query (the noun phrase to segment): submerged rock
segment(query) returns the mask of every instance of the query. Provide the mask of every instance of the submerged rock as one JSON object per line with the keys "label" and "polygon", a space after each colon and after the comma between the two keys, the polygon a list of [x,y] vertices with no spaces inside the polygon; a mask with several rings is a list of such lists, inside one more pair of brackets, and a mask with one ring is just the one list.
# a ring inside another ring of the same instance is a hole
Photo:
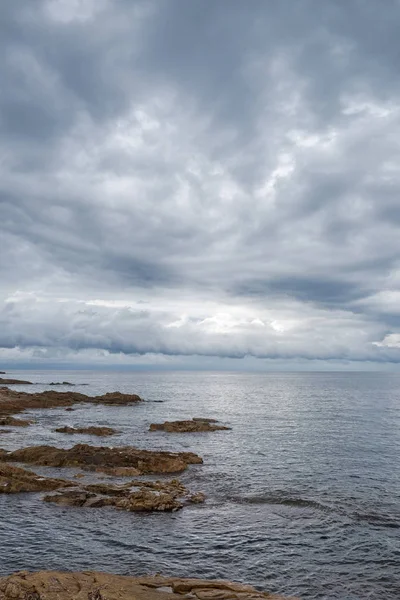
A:
{"label": "submerged rock", "polygon": [[223,580],[183,579],[172,577],[155,576],[133,577],[87,571],[79,573],[73,572],[42,571],[34,573],[23,571],[4,577],[0,577],[0,600],[149,600],[180,600],[182,596],[202,600],[284,600],[282,596],[259,591],[250,586]]}
{"label": "submerged rock", "polygon": [[94,435],[102,437],[110,436],[119,432],[113,428],[102,426],[93,426],[78,428],[67,426],[57,428],[53,431],[60,433],[71,434],[85,434]]}
{"label": "submerged rock", "polygon": [[99,471],[103,471],[111,468],[122,467],[135,468],[140,474],[155,473],[176,473],[184,471],[189,464],[199,464],[203,461],[198,455],[188,452],[180,452],[176,453],[159,451],[141,450],[134,447],[117,447],[113,448],[92,446],[85,444],[78,444],[69,449],[63,449],[50,446],[35,446],[4,453],[5,460],[45,466],[60,467],[81,467]]}
{"label": "submerged rock", "polygon": [[68,487],[75,485],[71,482],[60,479],[54,479],[42,477],[28,470],[5,463],[0,462],[0,493],[4,493],[8,494],[26,492],[38,492],[55,490],[59,488]]}
{"label": "submerged rock", "polygon": [[177,433],[198,432],[210,432],[222,430],[229,430],[232,428],[216,424],[212,420],[200,419],[191,419],[193,420],[168,421],[161,424],[154,423],[150,425],[149,431],[161,431]]}

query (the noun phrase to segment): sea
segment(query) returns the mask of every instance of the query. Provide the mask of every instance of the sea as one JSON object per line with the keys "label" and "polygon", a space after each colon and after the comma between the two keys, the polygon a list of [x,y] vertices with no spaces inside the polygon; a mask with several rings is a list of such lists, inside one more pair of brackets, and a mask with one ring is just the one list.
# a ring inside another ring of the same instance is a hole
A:
{"label": "sea", "polygon": [[[14,388],[30,392],[48,389],[72,390],[94,395],[116,390],[138,394],[146,401],[139,405],[120,407],[77,405],[73,413],[60,409],[39,410],[24,414],[36,424],[1,436],[0,446],[9,449],[39,444],[67,447],[80,443],[196,452],[202,456],[205,464],[191,466],[180,478],[191,490],[206,492],[207,502],[172,513],[135,514],[108,508],[67,508],[43,502],[39,494],[0,495],[0,575],[6,575],[19,570],[101,570],[122,574],[159,573],[184,577],[223,578],[254,584],[257,588],[309,600],[400,600],[400,373],[271,373],[60,371],[11,371],[8,376],[30,380],[38,385]],[[149,432],[150,423],[196,417],[214,418],[233,428],[229,431],[189,434]],[[54,428],[64,425],[81,426],[94,424],[116,427],[120,434],[106,439],[54,433]],[[50,388],[48,382],[69,381],[77,386]],[[37,468],[38,473],[54,475],[55,469]]]}

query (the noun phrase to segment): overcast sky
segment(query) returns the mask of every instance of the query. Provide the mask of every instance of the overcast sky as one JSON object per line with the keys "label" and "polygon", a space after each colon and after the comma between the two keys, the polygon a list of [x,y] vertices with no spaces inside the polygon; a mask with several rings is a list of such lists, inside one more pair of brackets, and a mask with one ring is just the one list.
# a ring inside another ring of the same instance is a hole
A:
{"label": "overcast sky", "polygon": [[189,366],[211,368],[355,368],[397,368],[400,358],[400,1],[396,0],[250,0],[13,0],[0,3],[0,364],[68,364]]}

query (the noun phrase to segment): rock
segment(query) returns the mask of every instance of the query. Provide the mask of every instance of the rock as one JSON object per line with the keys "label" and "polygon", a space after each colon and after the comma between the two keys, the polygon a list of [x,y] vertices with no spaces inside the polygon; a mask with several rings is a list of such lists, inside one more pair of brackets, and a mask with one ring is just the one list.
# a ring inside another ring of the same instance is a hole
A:
{"label": "rock", "polygon": [[188,452],[180,452],[176,453],[159,451],[142,450],[132,447],[117,447],[113,448],[92,446],[85,444],[78,444],[69,449],[62,449],[50,446],[34,446],[5,453],[3,460],[55,467],[81,467],[103,472],[109,468],[122,467],[136,468],[141,474],[152,473],[176,473],[184,471],[189,464],[199,464],[203,461],[198,455]]}
{"label": "rock", "polygon": [[47,385],[52,386],[57,386],[62,385],[71,386],[75,386],[75,384],[65,381],[61,382],[52,382]]}
{"label": "rock", "polygon": [[6,429],[0,429],[0,435],[3,434],[10,433],[14,430]]}
{"label": "rock", "polygon": [[6,378],[0,378],[0,385],[32,385],[32,382],[23,380],[12,379]]}
{"label": "rock", "polygon": [[59,479],[53,479],[42,477],[28,470],[4,463],[0,463],[0,493],[5,493],[7,494],[25,492],[34,492],[49,491],[73,485],[71,482]]}
{"label": "rock", "polygon": [[109,476],[116,477],[135,477],[141,475],[141,471],[134,467],[104,467],[100,468],[88,469],[97,472],[101,472]]}
{"label": "rock", "polygon": [[86,403],[98,405],[103,404],[113,406],[119,406],[135,404],[143,401],[137,394],[123,394],[119,392],[114,392],[92,397],[81,393],[69,391],[63,392],[52,390],[32,394],[30,393],[11,390],[6,387],[0,387],[0,415],[9,415],[23,412],[25,410],[29,410],[41,408],[45,409],[61,407],[70,407],[75,404],[82,403]]}
{"label": "rock", "polygon": [[197,493],[190,495],[189,498],[188,498],[191,503],[201,503],[205,502],[206,496],[205,498],[205,494],[201,492],[197,492]]}
{"label": "rock", "polygon": [[73,412],[75,409],[71,407],[68,407],[64,410],[66,411]]}
{"label": "rock", "polygon": [[205,422],[212,423],[217,423],[218,421],[217,419],[209,418],[197,417],[193,417],[192,420],[195,421]]}
{"label": "rock", "polygon": [[133,577],[87,571],[79,573],[74,572],[41,571],[33,573],[23,571],[0,578],[0,600],[158,600],[182,600],[182,594],[187,594],[191,597],[196,596],[202,600],[205,594],[208,599],[217,600],[228,598],[236,600],[284,600],[282,596],[259,591],[252,587],[221,580],[180,579],[160,576]]}
{"label": "rock", "polygon": [[204,497],[202,493],[191,494],[179,480],[175,479],[170,481],[157,481],[153,482],[133,481],[124,485],[110,485],[102,483],[90,484],[79,490],[67,490],[44,498],[44,501],[71,506],[96,508],[106,506],[110,506],[131,512],[170,512],[182,509],[185,503],[193,502],[192,497]]}
{"label": "rock", "polygon": [[0,426],[9,426],[26,427],[32,424],[34,422],[32,421],[15,418],[10,416],[1,417],[0,415]]}
{"label": "rock", "polygon": [[57,428],[53,431],[60,433],[73,434],[85,434],[94,435],[102,437],[110,436],[119,432],[113,428],[107,427],[100,427],[92,426],[80,428],[77,428],[66,426],[59,428]]}
{"label": "rock", "polygon": [[0,371],[1,376],[2,375],[7,373],[3,371]]}
{"label": "rock", "polygon": [[149,430],[152,431],[162,431],[176,433],[199,432],[210,432],[222,430],[230,430],[231,428],[224,426],[210,423],[208,420],[199,419],[195,420],[186,420],[167,422],[161,424],[151,423]]}

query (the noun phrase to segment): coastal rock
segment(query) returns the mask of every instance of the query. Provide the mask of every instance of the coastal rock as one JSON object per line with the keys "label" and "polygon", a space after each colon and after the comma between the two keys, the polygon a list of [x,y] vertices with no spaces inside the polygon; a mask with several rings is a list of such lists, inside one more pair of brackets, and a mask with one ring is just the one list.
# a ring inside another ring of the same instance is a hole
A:
{"label": "coastal rock", "polygon": [[191,494],[179,480],[175,479],[170,481],[159,481],[151,482],[133,481],[124,485],[90,484],[79,490],[69,490],[54,495],[46,496],[43,500],[67,506],[72,506],[96,508],[106,506],[110,506],[131,512],[172,512],[183,508],[184,504],[193,503],[193,497],[197,497],[197,502],[204,502],[205,497],[202,493]]}
{"label": "coastal rock", "polygon": [[75,384],[65,381],[61,382],[51,382],[47,385],[52,386],[57,386],[62,385],[71,386],[75,386]]}
{"label": "coastal rock", "polygon": [[98,508],[105,506],[110,506],[131,512],[174,511],[181,509],[185,503],[192,502],[191,498],[195,495],[189,493],[179,480],[150,482],[134,481],[127,484],[117,486],[100,483],[88,485],[80,489],[64,491],[55,495],[45,496],[45,501],[59,504],[63,506],[68,506]]}
{"label": "coastal rock", "polygon": [[86,434],[104,437],[110,436],[119,432],[112,428],[103,426],[99,427],[93,426],[78,428],[71,427],[67,426],[57,428],[53,431],[60,433],[71,434]]}
{"label": "coastal rock", "polygon": [[227,599],[240,600],[285,600],[282,596],[259,591],[252,587],[221,580],[182,579],[159,576],[133,577],[87,571],[79,573],[73,572],[42,571],[34,573],[23,571],[4,577],[0,577],[0,600],[154,600],[177,600],[182,599],[182,594],[201,600],[223,600]]}
{"label": "coastal rock", "polygon": [[0,376],[0,385],[32,385],[32,382],[23,380],[12,379],[8,378],[1,378]]}
{"label": "coastal rock", "polygon": [[161,424],[154,423],[150,425],[149,431],[162,431],[174,433],[201,432],[210,432],[222,430],[229,430],[232,428],[216,424],[215,423],[205,419],[191,419],[193,420],[168,421]]}
{"label": "coastal rock", "polygon": [[32,424],[34,422],[32,421],[15,418],[10,416],[1,417],[0,415],[0,426],[9,426],[26,427]]}
{"label": "coastal rock", "polygon": [[189,464],[199,464],[203,461],[198,455],[188,452],[182,452],[176,453],[159,451],[141,450],[134,447],[117,447],[113,448],[92,446],[85,444],[78,444],[69,449],[63,449],[50,446],[34,446],[5,453],[6,460],[45,466],[60,467],[81,467],[101,471],[105,468],[126,467],[137,469],[140,474],[157,473],[176,473],[184,471]]}
{"label": "coastal rock", "polygon": [[4,463],[0,463],[0,493],[4,493],[8,494],[24,492],[36,492],[56,490],[57,489],[74,485],[72,482],[59,479],[53,479],[42,477],[28,470]]}
{"label": "coastal rock", "polygon": [[11,390],[6,387],[0,387],[0,415],[7,415],[20,413],[26,410],[38,409],[42,408],[45,409],[61,407],[70,407],[75,404],[84,403],[99,405],[121,406],[135,404],[143,401],[137,394],[123,394],[119,392],[113,392],[98,396],[88,396],[81,393],[69,391],[63,392],[54,390],[50,390],[38,393],[30,393]]}

